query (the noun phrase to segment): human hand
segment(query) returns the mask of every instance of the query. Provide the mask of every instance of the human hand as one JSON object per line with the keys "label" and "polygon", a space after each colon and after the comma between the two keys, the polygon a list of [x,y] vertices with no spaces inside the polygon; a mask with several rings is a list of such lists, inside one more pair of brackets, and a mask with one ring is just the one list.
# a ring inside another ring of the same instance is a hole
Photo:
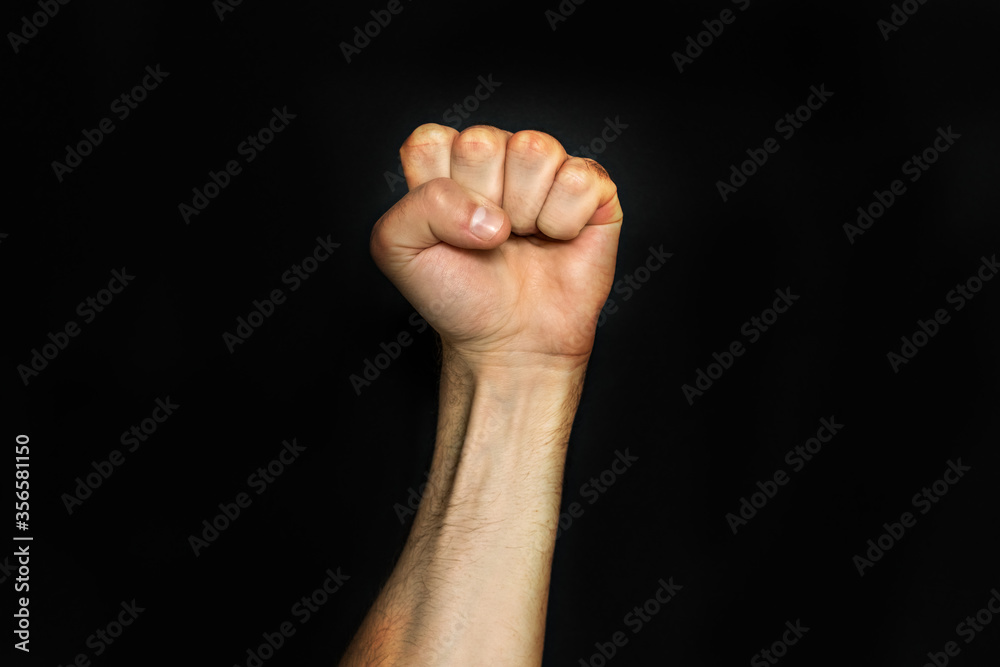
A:
{"label": "human hand", "polygon": [[474,372],[493,367],[574,370],[586,365],[591,351],[598,316],[612,286],[619,235],[623,216],[615,184],[601,166],[593,160],[568,156],[562,145],[550,135],[534,131],[508,132],[489,126],[473,126],[460,133],[449,127],[428,123],[417,128],[404,143],[400,151],[409,192],[377,221],[371,234],[371,253],[378,266],[440,335],[445,348],[459,356]]}

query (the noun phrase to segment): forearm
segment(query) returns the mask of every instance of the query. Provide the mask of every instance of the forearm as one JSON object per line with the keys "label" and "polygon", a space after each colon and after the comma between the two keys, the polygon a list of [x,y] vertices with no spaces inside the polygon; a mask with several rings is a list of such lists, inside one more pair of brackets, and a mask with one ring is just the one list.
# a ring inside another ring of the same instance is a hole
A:
{"label": "forearm", "polygon": [[494,366],[473,370],[446,349],[442,366],[437,442],[427,486],[402,556],[345,657],[343,665],[538,665],[541,661],[551,564],[554,549],[566,448],[583,381],[585,363],[561,370]]}

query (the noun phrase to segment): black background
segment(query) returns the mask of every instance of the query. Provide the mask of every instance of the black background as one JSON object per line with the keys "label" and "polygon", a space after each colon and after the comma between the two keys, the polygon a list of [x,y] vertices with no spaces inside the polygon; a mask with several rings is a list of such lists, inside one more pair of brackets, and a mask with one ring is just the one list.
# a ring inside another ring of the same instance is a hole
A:
{"label": "black background", "polygon": [[[984,606],[1000,580],[996,541],[999,283],[989,283],[959,312],[945,298],[998,249],[995,2],[927,2],[886,41],[875,23],[893,11],[890,3],[717,2],[642,4],[588,0],[552,30],[545,13],[557,0],[520,6],[411,2],[348,64],[339,46],[386,4],[245,1],[220,20],[211,3],[77,2],[66,4],[18,53],[2,46],[6,163],[0,263],[5,288],[3,437],[9,457],[18,432],[31,437],[31,655],[14,651],[16,664],[68,665],[82,652],[96,664],[238,664],[285,620],[298,628],[267,665],[335,664],[390,570],[411,525],[396,514],[430,464],[436,413],[436,347],[432,331],[416,332],[409,306],[369,259],[367,242],[372,223],[405,192],[394,180],[400,143],[420,123],[437,122],[489,75],[502,84],[465,122],[550,132],[572,152],[599,136],[608,117],[629,126],[597,157],[616,180],[625,212],[616,278],[634,273],[659,246],[674,256],[610,315],[599,330],[569,453],[563,501],[585,507],[556,543],[544,663],[577,666],[620,630],[629,638],[608,665],[744,665],[798,619],[810,629],[781,664],[922,665],[949,640],[960,644],[952,665],[994,665],[1000,648],[1000,618],[965,645],[955,626]],[[785,464],[785,453],[814,435],[824,416],[845,427],[734,536],[724,516]],[[972,469],[861,578],[852,560],[957,459]],[[691,406],[680,390],[770,304],[781,287],[801,298]],[[119,437],[167,396],[181,407],[80,506],[68,513],[62,497],[121,445]],[[270,119],[275,106],[296,117],[189,225],[177,210]],[[51,165],[110,113],[109,104],[158,64],[170,75],[71,172],[58,181]],[[123,266],[136,279],[27,385],[17,370],[39,349]],[[906,181],[906,193],[852,245],[842,227],[897,177]],[[232,354],[221,337],[276,287],[288,300]],[[941,307],[952,320],[896,374],[885,357]],[[770,136],[782,147],[725,203],[715,185]],[[670,56],[727,7],[737,19],[680,74]],[[254,502],[197,557],[188,540],[243,490]],[[86,641],[132,598],[146,611],[99,657]],[[684,588],[635,635],[622,619],[670,577]],[[773,126],[821,84],[834,94],[792,138],[780,138]],[[359,395],[349,380],[404,330],[415,340]],[[327,236],[341,247],[293,293],[280,277]],[[294,438],[307,449],[259,496],[246,480]],[[940,126],[962,137],[912,184],[900,166],[932,143]],[[351,577],[305,625],[292,605],[322,585],[328,567]],[[639,460],[591,505],[580,489],[626,449]],[[39,7],[19,0],[6,6],[0,26],[6,35]],[[11,607],[16,574],[0,575]]]}

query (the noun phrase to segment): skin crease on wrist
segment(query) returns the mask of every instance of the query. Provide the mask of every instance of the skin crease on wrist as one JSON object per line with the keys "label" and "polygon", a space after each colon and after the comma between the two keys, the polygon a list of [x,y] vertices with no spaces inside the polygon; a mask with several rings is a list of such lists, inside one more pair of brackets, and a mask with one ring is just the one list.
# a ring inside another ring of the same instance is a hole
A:
{"label": "skin crease on wrist", "polygon": [[441,361],[437,434],[428,482],[403,552],[345,654],[340,665],[516,665],[541,665],[550,577],[567,448],[594,339],[597,316],[611,288],[622,216],[616,188],[605,170],[592,161],[569,156],[553,137],[533,130],[514,133],[478,125],[460,132],[436,124],[416,128],[400,151],[410,192],[377,222],[370,237],[374,261],[439,334]]}

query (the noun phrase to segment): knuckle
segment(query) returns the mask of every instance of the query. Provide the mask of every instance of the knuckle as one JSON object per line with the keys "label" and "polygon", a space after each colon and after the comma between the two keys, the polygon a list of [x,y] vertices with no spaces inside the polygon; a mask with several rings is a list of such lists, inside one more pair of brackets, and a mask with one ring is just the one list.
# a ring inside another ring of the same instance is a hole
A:
{"label": "knuckle", "polygon": [[453,128],[432,123],[428,123],[417,127],[404,142],[399,151],[400,157],[404,164],[404,169],[409,166],[430,163],[434,161],[436,156],[451,146],[457,131]]}
{"label": "knuckle", "polygon": [[559,144],[552,136],[545,133],[533,130],[523,130],[512,135],[509,140],[507,146],[508,153],[527,158],[544,157],[557,152]]}
{"label": "knuckle", "polygon": [[436,212],[447,209],[451,193],[453,189],[451,179],[444,177],[440,177],[429,180],[421,186],[422,190],[422,194],[429,209]]}
{"label": "knuckle", "polygon": [[447,145],[451,143],[457,133],[455,129],[450,127],[433,123],[427,123],[417,127],[403,143],[401,150],[428,149],[436,149],[443,145]]}
{"label": "knuckle", "polygon": [[577,236],[579,230],[573,226],[570,222],[560,216],[554,216],[540,219],[538,225],[540,231],[551,238],[559,240],[571,240]]}
{"label": "knuckle", "polygon": [[598,162],[589,158],[583,158],[585,164],[589,171],[600,179],[610,181],[611,179],[606,169]]}
{"label": "knuckle", "polygon": [[460,158],[475,161],[479,161],[494,158],[503,150],[503,143],[497,132],[492,128],[484,126],[474,126],[462,131],[455,139],[453,146],[453,153]]}
{"label": "knuckle", "polygon": [[557,173],[555,179],[555,184],[560,188],[572,195],[580,195],[586,192],[590,188],[594,181],[594,174],[591,169],[582,159],[574,158],[567,161]]}

